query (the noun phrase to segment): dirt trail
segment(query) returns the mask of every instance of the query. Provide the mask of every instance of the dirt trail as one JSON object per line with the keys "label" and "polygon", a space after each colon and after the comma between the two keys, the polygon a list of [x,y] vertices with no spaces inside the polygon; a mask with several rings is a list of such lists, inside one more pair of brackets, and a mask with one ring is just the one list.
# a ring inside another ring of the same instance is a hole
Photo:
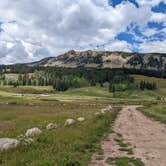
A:
{"label": "dirt trail", "polygon": [[[110,164],[107,164],[106,161],[109,157],[127,157],[131,158],[132,157],[141,159],[141,160],[145,165],[146,166],[166,166],[166,127],[165,125],[147,118],[140,112],[136,110],[137,106],[125,106],[120,113],[113,127],[114,133],[109,134],[107,138],[102,141],[103,156],[100,156],[101,159],[99,161],[99,157],[97,154],[94,154],[90,163],[89,166],[110,166]],[[121,146],[124,144],[129,145],[128,150],[120,150]],[[131,149],[132,149],[132,153],[129,154],[129,153]],[[119,144],[119,140],[121,140],[120,142]],[[123,140],[123,144],[122,143]]]}

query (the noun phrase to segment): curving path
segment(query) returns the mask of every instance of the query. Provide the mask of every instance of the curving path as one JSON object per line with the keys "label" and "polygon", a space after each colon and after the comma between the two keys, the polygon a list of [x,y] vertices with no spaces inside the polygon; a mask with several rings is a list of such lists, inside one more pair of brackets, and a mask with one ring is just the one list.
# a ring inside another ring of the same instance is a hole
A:
{"label": "curving path", "polygon": [[[166,166],[166,127],[165,125],[158,122],[152,120],[146,117],[140,112],[136,110],[137,106],[125,106],[123,108],[115,122],[114,127],[113,126],[114,133],[109,134],[107,138],[101,142],[103,151],[102,159],[101,157],[100,161],[97,154],[93,155],[90,163],[89,166],[110,166],[110,164],[107,164],[106,161],[109,157],[127,157],[131,158],[132,157],[141,159],[141,160],[145,165],[146,166]],[[120,145],[118,144],[116,140],[121,138],[120,137],[123,139],[123,143],[127,144],[132,151],[132,154],[128,154],[128,152],[119,150],[120,149]]]}

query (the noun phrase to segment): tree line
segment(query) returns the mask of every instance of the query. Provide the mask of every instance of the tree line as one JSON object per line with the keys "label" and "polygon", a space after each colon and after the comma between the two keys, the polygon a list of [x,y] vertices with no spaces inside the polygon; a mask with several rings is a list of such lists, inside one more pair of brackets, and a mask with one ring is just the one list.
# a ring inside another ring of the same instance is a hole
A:
{"label": "tree line", "polygon": [[139,88],[142,90],[146,90],[144,89],[151,90],[156,90],[157,88],[156,82],[155,84],[153,81],[153,83],[146,81],[140,81]]}
{"label": "tree line", "polygon": [[[0,74],[5,73],[15,73],[20,74],[33,73],[37,70],[38,71],[50,71],[54,70],[55,72],[61,70],[65,70],[64,68],[52,67],[37,66],[30,66],[21,64],[17,64],[15,65],[0,65]],[[166,78],[166,70],[148,70],[141,68],[143,69],[129,68],[131,69],[124,68],[120,68],[122,69],[100,69],[103,70],[121,70],[128,74],[139,74],[152,77]],[[72,70],[71,68],[69,72],[74,72],[76,70],[80,71],[81,69],[82,71],[83,67],[79,67],[77,68]],[[87,68],[83,69],[86,70],[90,70]],[[97,70],[95,67],[94,70]],[[66,70],[68,70],[67,68]],[[166,69],[166,66],[165,67]],[[93,71],[93,68],[92,69]]]}
{"label": "tree line", "polygon": [[[129,86],[130,84],[134,83],[134,79],[129,75],[132,74],[137,74],[153,76],[155,75],[162,76],[164,76],[166,72],[162,72],[158,75],[158,71],[149,71],[133,69],[111,69],[107,68],[103,69],[95,68],[82,68],[84,67],[76,68],[64,68],[48,67],[36,66],[10,65],[8,66],[0,66],[0,83],[4,85],[23,86],[27,85],[32,86],[30,85],[37,86],[53,86],[53,88],[59,91],[64,91],[70,88],[77,88],[85,86],[95,86],[98,84],[102,87],[105,83],[109,83],[109,90],[110,92],[126,90]],[[153,83],[142,81],[139,86],[141,90],[145,89],[154,90],[157,86]],[[14,73],[18,74],[18,78],[16,79],[6,79],[4,75],[4,73]]]}
{"label": "tree line", "polygon": [[51,85],[55,89],[60,91],[64,91],[70,88],[76,88],[86,86],[95,86],[98,84],[101,86],[103,86],[105,82],[109,83],[118,84],[122,83],[126,84],[131,83],[133,82],[133,78],[123,70],[119,69],[113,70],[115,69],[96,69],[90,68],[92,69],[82,68],[69,69],[65,68],[46,68],[42,69],[37,69],[32,73],[28,73],[18,74],[18,78],[9,80],[5,79],[4,75],[2,73],[1,75],[1,79],[0,79],[3,84],[4,85],[23,86],[27,85],[40,86],[46,86]]}

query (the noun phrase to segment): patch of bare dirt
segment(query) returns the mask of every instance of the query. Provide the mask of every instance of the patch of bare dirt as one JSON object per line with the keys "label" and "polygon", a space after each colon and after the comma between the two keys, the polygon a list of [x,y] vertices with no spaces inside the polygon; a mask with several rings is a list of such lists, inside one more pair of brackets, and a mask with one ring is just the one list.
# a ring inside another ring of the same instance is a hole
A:
{"label": "patch of bare dirt", "polygon": [[[125,106],[120,113],[113,127],[114,133],[109,134],[107,138],[101,142],[103,151],[103,155],[99,158],[98,154],[94,154],[89,165],[90,166],[108,166],[110,165],[106,163],[106,160],[110,157],[127,157],[132,158],[130,157],[139,158],[145,165],[146,166],[166,166],[166,127],[165,125],[158,122],[152,120],[146,117],[140,112],[136,110],[137,106]],[[124,149],[125,143],[127,147],[125,147]]]}

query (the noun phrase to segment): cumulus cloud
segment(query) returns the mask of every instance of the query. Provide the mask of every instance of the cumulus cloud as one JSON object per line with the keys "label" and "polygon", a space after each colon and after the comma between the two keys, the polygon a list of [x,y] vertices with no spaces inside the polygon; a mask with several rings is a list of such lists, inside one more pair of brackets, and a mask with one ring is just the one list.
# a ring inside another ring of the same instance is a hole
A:
{"label": "cumulus cloud", "polygon": [[165,53],[166,40],[162,41],[147,41],[141,44],[140,46],[141,52],[148,53],[150,53],[148,52],[152,53],[156,52]]}
{"label": "cumulus cloud", "polygon": [[112,42],[105,45],[104,48],[106,50],[112,51],[116,51],[119,50],[117,51],[131,52],[131,48],[132,49],[130,44],[125,41],[114,40],[113,42],[112,40]]}
{"label": "cumulus cloud", "polygon": [[137,0],[137,3],[142,6],[148,6],[152,7],[159,4],[161,2],[162,2],[166,3],[166,0]]}
{"label": "cumulus cloud", "polygon": [[159,22],[165,22],[166,18],[166,14],[162,13],[152,13],[150,20],[150,21]]}
{"label": "cumulus cloud", "polygon": [[[143,28],[144,28],[149,20],[161,22],[164,21],[165,16],[162,14],[153,13],[151,10],[151,6],[157,5],[161,0],[142,0],[138,1],[140,7],[136,8],[131,2],[124,2],[118,5],[114,8],[108,4],[108,0],[71,0],[27,0],[3,0],[0,4],[0,26],[2,30],[0,33],[0,63],[13,63],[28,62],[41,59],[42,58],[50,56],[56,56],[68,50],[73,49],[79,50],[92,49],[96,46],[104,46],[99,48],[111,50],[115,50],[132,51],[132,46],[125,41],[119,41],[114,38],[121,32],[125,31],[126,27],[133,23]],[[149,31],[148,33],[153,33]]]}

